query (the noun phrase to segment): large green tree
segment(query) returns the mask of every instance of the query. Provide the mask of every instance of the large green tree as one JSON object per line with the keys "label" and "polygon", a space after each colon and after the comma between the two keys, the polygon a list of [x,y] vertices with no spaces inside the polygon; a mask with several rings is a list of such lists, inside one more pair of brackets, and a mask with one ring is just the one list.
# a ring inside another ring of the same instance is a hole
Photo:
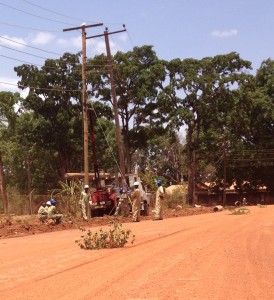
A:
{"label": "large green tree", "polygon": [[[131,158],[136,149],[141,148],[146,142],[142,127],[149,123],[149,119],[155,106],[150,105],[157,97],[162,82],[165,78],[165,68],[163,62],[159,60],[151,45],[150,46],[136,47],[131,51],[124,53],[118,52],[112,57],[113,64],[115,85],[120,119],[124,141],[127,170],[131,171],[132,167]],[[89,70],[87,75],[88,81],[92,83],[92,95],[101,101],[109,103],[112,108],[113,100],[111,96],[109,72],[107,64],[107,60],[105,55],[100,55],[88,60],[87,68]],[[136,145],[136,137],[139,142]]]}
{"label": "large green tree", "polygon": [[2,201],[3,205],[4,213],[8,213],[8,202],[6,184],[6,176],[11,174],[7,174],[8,169],[5,163],[5,158],[8,148],[8,140],[12,137],[14,133],[17,115],[17,111],[18,107],[15,106],[19,104],[21,99],[19,93],[4,92],[0,92],[0,184]]}
{"label": "large green tree", "polygon": [[250,84],[252,77],[245,71],[251,68],[251,63],[240,58],[238,54],[233,52],[226,55],[220,55],[213,57],[204,58],[200,60],[192,59],[187,59],[183,60],[177,59],[170,61],[167,66],[168,72],[168,83],[164,87],[158,99],[158,105],[162,120],[170,126],[178,128],[186,124],[187,128],[186,142],[188,162],[188,179],[189,203],[194,203],[195,191],[194,187],[197,168],[197,163],[199,156],[201,157],[200,146],[202,134],[209,130],[210,127],[218,128],[219,140],[229,131],[228,125],[231,117],[230,111],[235,110],[237,105],[237,93],[239,86]]}
{"label": "large green tree", "polygon": [[81,151],[78,146],[82,140],[81,89],[81,65],[79,61],[80,54],[72,54],[66,53],[59,59],[54,60],[52,59],[46,60],[44,65],[40,69],[32,65],[23,65],[15,68],[17,75],[21,78],[18,84],[22,89],[28,87],[30,92],[22,104],[25,110],[33,112],[33,118],[37,119],[35,131],[33,129],[33,139],[40,148],[46,151],[50,151],[55,158],[55,167],[58,166],[54,175],[58,174],[60,179],[64,178],[64,174],[72,168],[80,168],[81,162],[79,159]]}

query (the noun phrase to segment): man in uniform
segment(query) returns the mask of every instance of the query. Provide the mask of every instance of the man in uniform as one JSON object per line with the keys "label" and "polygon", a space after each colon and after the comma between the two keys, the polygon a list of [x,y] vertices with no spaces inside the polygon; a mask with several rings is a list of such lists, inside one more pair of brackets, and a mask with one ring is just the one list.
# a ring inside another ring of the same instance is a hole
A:
{"label": "man in uniform", "polygon": [[87,218],[86,210],[86,206],[87,204],[89,208],[89,202],[91,199],[90,200],[89,186],[87,185],[84,186],[84,191],[82,191],[79,202],[79,204],[81,211],[83,220],[85,221],[89,220]]}
{"label": "man in uniform", "polygon": [[164,193],[164,188],[162,186],[162,180],[158,179],[157,182],[158,190],[157,188],[156,196],[155,207],[154,211],[155,215],[154,216],[154,220],[163,220],[163,207]]}
{"label": "man in uniform", "polygon": [[140,212],[141,200],[141,196],[139,188],[139,182],[134,182],[134,190],[131,196],[133,202],[132,207],[132,222],[139,222],[140,220]]}
{"label": "man in uniform", "polygon": [[63,216],[62,214],[58,214],[57,212],[56,205],[56,200],[54,199],[52,199],[50,200],[51,206],[49,206],[48,211],[48,219],[54,220],[56,224],[58,224],[62,222]]}
{"label": "man in uniform", "polygon": [[48,210],[46,204],[47,203],[42,203],[38,211],[38,217],[39,221],[44,222],[48,217]]}

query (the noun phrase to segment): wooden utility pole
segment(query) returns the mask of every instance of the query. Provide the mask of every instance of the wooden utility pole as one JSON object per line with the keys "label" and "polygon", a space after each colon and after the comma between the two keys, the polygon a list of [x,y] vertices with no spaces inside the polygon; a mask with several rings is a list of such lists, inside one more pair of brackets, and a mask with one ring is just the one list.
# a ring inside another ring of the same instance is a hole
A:
{"label": "wooden utility pole", "polygon": [[122,179],[125,179],[125,164],[124,157],[123,144],[120,126],[119,122],[118,107],[116,92],[114,80],[113,68],[110,48],[108,35],[118,33],[126,31],[126,29],[118,31],[112,32],[108,32],[108,31],[107,27],[103,34],[98,35],[89,37],[87,37],[87,39],[91,38],[100,37],[104,36],[105,38],[107,56],[108,68],[110,77],[111,91],[113,103],[113,107],[115,119],[116,131],[117,147],[118,145],[119,156],[120,170]]}
{"label": "wooden utility pole", "polygon": [[116,90],[114,82],[114,78],[112,62],[110,48],[108,35],[110,35],[106,29],[104,32],[106,47],[108,66],[110,76],[111,90],[113,101],[113,105],[115,120],[116,128],[117,142],[119,154],[120,170],[123,179],[125,175],[125,161],[124,155],[122,138],[120,126],[119,122],[118,107],[116,92]]}
{"label": "wooden utility pole", "polygon": [[223,149],[223,169],[224,181],[223,198],[223,206],[227,205],[226,204],[226,187],[227,183],[226,172],[227,174],[226,170],[227,166],[226,167],[227,162],[226,151],[226,143],[224,140]]}
{"label": "wooden utility pole", "polygon": [[78,27],[63,29],[64,33],[66,31],[78,30],[81,29],[82,31],[82,102],[83,120],[84,152],[84,185],[88,185],[89,183],[89,171],[88,150],[88,139],[89,135],[88,128],[88,110],[87,101],[86,80],[86,28],[101,26],[104,24],[102,23],[97,23],[99,24],[87,25],[84,24],[80,27]]}

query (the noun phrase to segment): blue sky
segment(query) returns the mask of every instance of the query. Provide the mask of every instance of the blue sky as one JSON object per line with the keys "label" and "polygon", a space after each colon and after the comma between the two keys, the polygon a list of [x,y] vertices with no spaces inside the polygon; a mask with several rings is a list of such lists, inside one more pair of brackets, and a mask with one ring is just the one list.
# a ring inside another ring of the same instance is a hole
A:
{"label": "blue sky", "polygon": [[[76,53],[81,50],[81,31],[62,32],[64,28],[79,26],[84,22],[88,25],[100,22],[104,23],[103,27],[87,29],[87,36],[103,33],[105,25],[111,31],[122,30],[122,24],[126,24],[127,32],[111,36],[111,50],[114,54],[118,49],[125,52],[132,50],[133,46],[153,45],[159,58],[169,60],[176,58],[193,58],[200,59],[204,57],[228,53],[232,51],[238,52],[242,58],[251,61],[255,72],[259,67],[262,61],[268,58],[273,58],[274,42],[273,36],[274,28],[274,0],[125,0],[80,0],[76,1],[60,0],[51,1],[41,0],[0,0],[0,90],[16,91],[16,83],[18,79],[13,68],[26,62],[43,65],[46,58],[58,58],[66,52]],[[104,39],[87,40],[87,56],[91,57],[99,53],[105,52]]]}

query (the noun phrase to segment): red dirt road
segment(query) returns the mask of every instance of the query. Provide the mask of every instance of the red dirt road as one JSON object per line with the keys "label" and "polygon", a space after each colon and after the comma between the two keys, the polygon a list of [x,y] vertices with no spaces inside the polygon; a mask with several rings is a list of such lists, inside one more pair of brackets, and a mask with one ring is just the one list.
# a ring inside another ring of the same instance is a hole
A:
{"label": "red dirt road", "polygon": [[274,205],[264,208],[250,207],[251,214],[241,215],[230,215],[229,211],[185,217],[172,218],[161,221],[143,221],[139,223],[127,223],[122,225],[125,229],[130,228],[136,236],[136,241],[122,249],[100,250],[87,251],[80,249],[74,241],[80,237],[81,232],[77,230],[55,232],[17,238],[0,240],[0,299],[25,299],[74,299],[136,299],[236,299],[274,299]]}

